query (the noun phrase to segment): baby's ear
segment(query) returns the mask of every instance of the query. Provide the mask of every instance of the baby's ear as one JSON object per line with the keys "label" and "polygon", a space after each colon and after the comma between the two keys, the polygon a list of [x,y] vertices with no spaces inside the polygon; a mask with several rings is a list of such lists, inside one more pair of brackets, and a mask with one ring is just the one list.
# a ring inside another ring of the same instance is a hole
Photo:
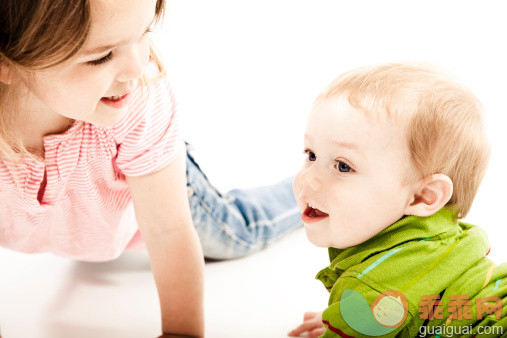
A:
{"label": "baby's ear", "polygon": [[452,196],[453,190],[453,184],[451,180],[447,175],[441,174],[434,174],[422,179],[417,186],[413,194],[410,202],[405,209],[405,215],[414,215],[422,217],[426,217],[432,215],[445,206]]}

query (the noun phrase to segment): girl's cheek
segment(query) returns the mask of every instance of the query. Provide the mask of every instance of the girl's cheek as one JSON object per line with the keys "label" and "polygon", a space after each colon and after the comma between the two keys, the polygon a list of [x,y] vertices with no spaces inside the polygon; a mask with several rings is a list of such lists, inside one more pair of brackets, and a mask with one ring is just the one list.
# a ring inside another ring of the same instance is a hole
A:
{"label": "girl's cheek", "polygon": [[113,81],[109,79],[106,73],[102,74],[98,74],[97,71],[92,68],[87,70],[88,67],[82,67],[84,68],[74,73],[71,81],[76,91],[81,92],[83,96],[98,97],[100,98],[105,95],[110,86]]}
{"label": "girl's cheek", "polygon": [[144,60],[143,60],[145,65],[147,65],[149,61],[150,57],[150,43],[148,39],[146,38],[144,42],[145,46],[144,47]]}

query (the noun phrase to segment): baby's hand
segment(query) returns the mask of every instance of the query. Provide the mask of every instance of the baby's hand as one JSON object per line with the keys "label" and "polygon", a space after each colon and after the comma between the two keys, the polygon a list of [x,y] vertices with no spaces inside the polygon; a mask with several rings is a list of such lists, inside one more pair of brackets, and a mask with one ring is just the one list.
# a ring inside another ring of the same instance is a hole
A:
{"label": "baby's hand", "polygon": [[326,330],[322,322],[322,312],[306,312],[304,315],[304,322],[298,327],[294,330],[290,331],[288,335],[292,337],[296,337],[300,336],[303,332],[308,332],[307,337],[312,338],[316,338],[324,334]]}

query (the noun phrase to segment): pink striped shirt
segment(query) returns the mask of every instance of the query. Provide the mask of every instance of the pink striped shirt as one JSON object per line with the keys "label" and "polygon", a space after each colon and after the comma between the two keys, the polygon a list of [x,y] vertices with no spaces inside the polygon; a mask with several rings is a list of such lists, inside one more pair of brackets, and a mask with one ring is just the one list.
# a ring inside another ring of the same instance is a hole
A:
{"label": "pink striped shirt", "polygon": [[[27,253],[51,252],[60,256],[89,261],[104,261],[116,258],[126,249],[136,249],[144,246],[135,219],[131,198],[125,176],[139,176],[154,172],[166,166],[182,150],[184,144],[179,134],[174,99],[166,79],[150,82],[143,91],[139,85],[132,93],[128,114],[113,127],[101,127],[77,120],[65,133],[44,137],[45,159],[35,160],[28,157],[25,163],[15,165],[20,179],[19,186],[15,184],[14,178],[5,161],[0,158],[0,246]],[[46,167],[47,184],[41,204],[37,198]]]}

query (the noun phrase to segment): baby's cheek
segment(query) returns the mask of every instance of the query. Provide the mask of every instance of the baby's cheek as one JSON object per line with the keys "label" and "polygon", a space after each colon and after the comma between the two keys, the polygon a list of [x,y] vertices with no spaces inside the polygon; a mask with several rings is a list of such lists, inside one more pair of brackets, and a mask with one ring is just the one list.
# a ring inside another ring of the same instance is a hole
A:
{"label": "baby's cheek", "polygon": [[301,172],[298,172],[293,181],[292,187],[293,189],[293,193],[296,200],[297,204],[300,209],[302,208],[302,203],[299,199],[302,189],[302,187],[299,181],[300,173]]}
{"label": "baby's cheek", "polygon": [[298,172],[294,179],[292,183],[293,191],[293,193],[296,199],[298,198],[300,192],[300,188],[299,181],[300,173]]}

